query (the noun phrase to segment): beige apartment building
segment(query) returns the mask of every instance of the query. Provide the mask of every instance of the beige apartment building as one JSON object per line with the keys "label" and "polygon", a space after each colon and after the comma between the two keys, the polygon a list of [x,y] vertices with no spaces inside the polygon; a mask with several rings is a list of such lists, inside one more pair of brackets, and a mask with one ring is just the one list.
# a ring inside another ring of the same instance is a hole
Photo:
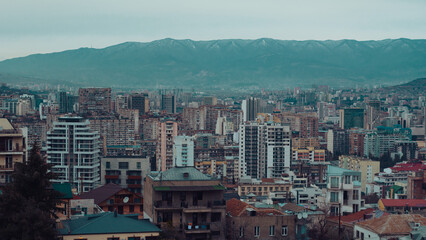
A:
{"label": "beige apartment building", "polygon": [[356,156],[343,155],[339,157],[339,167],[350,170],[361,172],[361,188],[363,192],[366,192],[366,184],[368,183],[372,183],[374,180],[374,176],[375,174],[380,172],[380,162],[378,161],[372,161],[372,160]]}
{"label": "beige apartment building", "polygon": [[0,118],[0,185],[8,183],[11,181],[11,176],[14,170],[16,163],[24,163],[27,159],[27,128],[20,129],[13,127],[9,120],[5,118]]}

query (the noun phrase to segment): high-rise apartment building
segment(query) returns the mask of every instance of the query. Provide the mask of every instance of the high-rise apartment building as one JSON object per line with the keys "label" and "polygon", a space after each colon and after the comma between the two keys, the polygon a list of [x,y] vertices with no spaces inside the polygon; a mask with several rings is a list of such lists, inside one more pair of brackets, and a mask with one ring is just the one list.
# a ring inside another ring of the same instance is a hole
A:
{"label": "high-rise apartment building", "polygon": [[176,112],[176,99],[174,95],[162,95],[161,104],[161,110],[165,111],[168,113],[175,114]]}
{"label": "high-rise apartment building", "polygon": [[240,125],[240,148],[239,171],[239,177],[246,176],[251,176],[252,178],[279,177],[290,167],[291,153],[291,144],[290,127],[287,125],[283,125],[276,123],[269,122],[265,123],[258,123],[251,122]]}
{"label": "high-rise apartment building", "polygon": [[149,112],[149,101],[148,94],[144,93],[134,93],[129,96],[128,107],[130,109],[138,109],[141,115],[146,113]]}
{"label": "high-rise apartment building", "polygon": [[300,126],[299,137],[303,138],[318,137],[318,118],[314,116],[304,116],[300,117]]}
{"label": "high-rise apartment building", "polygon": [[380,114],[381,102],[378,100],[370,100],[367,105],[366,110],[366,119],[365,128],[368,129],[373,129],[380,125]]}
{"label": "high-rise apartment building", "polygon": [[333,154],[348,154],[349,150],[349,134],[346,130],[342,129],[329,129],[327,135],[327,150]]}
{"label": "high-rise apartment building", "polygon": [[107,114],[111,112],[111,88],[79,88],[79,109],[81,114],[88,115],[102,115]]}
{"label": "high-rise apartment building", "polygon": [[364,128],[364,109],[356,108],[350,108],[346,109],[340,109],[339,114],[339,124],[340,128],[344,129],[359,128]]}
{"label": "high-rise apartment building", "polygon": [[52,130],[47,132],[47,162],[52,165],[52,171],[58,175],[57,179],[52,181],[56,182],[64,183],[68,182],[80,192],[87,192],[94,188],[100,181],[100,149],[99,136],[98,132],[92,131],[89,126],[89,121],[79,117],[60,117],[57,122],[54,122]]}
{"label": "high-rise apartment building", "polygon": [[173,153],[173,162],[174,160],[173,166],[181,167],[194,166],[194,137],[184,136],[175,136],[174,138]]}
{"label": "high-rise apartment building", "polygon": [[177,134],[178,126],[176,121],[166,119],[158,122],[159,134],[157,141],[157,171],[165,171],[173,167],[173,150],[174,138]]}
{"label": "high-rise apartment building", "polygon": [[251,97],[247,99],[242,101],[243,120],[244,121],[254,121],[256,118],[258,113],[260,113],[260,99],[259,99]]}

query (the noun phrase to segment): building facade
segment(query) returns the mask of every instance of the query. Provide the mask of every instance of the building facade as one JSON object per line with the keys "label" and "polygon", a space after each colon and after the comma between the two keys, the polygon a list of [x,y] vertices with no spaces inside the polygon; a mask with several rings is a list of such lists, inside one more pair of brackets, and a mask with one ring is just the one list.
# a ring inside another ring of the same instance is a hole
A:
{"label": "building facade", "polygon": [[100,149],[99,136],[98,132],[92,131],[89,126],[89,121],[79,117],[60,117],[57,122],[54,122],[53,128],[47,134],[47,162],[52,165],[52,171],[58,175],[57,179],[52,181],[62,183],[69,182],[79,192],[86,192],[94,188],[100,181]]}

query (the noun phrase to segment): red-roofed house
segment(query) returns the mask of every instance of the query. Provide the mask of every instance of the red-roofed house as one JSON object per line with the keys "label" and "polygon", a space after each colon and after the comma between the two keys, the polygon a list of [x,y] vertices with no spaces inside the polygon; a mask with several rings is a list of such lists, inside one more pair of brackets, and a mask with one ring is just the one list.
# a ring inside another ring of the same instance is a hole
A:
{"label": "red-roofed house", "polygon": [[87,192],[80,195],[80,199],[94,199],[94,203],[105,211],[111,211],[117,210],[119,214],[143,214],[143,198],[138,194],[132,192],[116,184],[109,183],[105,185]]}
{"label": "red-roofed house", "polygon": [[398,214],[410,212],[411,213],[425,213],[426,211],[426,200],[424,199],[380,199],[378,203],[379,207],[380,210],[391,213],[400,213]]}
{"label": "red-roofed house", "polygon": [[[354,227],[355,223],[361,222],[370,219],[374,218],[375,214],[374,213],[374,209],[370,208],[358,212],[347,215],[341,216],[340,220],[341,226],[341,234],[342,236],[346,236],[349,238],[353,236],[354,232]],[[337,216],[327,217],[327,224],[333,229],[334,229],[338,230],[339,224],[339,217]]]}
{"label": "red-roofed house", "polygon": [[227,215],[226,219],[227,225],[227,239],[266,239],[264,240],[273,239],[295,239],[295,216],[286,214],[274,208],[258,208],[234,198],[227,201]]}

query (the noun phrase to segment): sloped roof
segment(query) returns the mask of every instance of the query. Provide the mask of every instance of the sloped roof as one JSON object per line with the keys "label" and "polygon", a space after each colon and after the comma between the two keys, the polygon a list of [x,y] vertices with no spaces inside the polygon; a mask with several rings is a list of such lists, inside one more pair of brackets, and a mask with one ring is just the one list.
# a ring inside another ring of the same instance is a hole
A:
{"label": "sloped roof", "polygon": [[74,219],[62,221],[64,228],[57,230],[62,235],[75,235],[98,234],[132,233],[151,232],[158,232],[162,231],[158,227],[151,223],[146,219],[138,220],[138,214],[125,215],[121,215],[110,212],[105,212],[103,213],[90,215]]}
{"label": "sloped roof", "polygon": [[53,189],[61,193],[63,195],[59,198],[64,199],[73,199],[73,196],[71,188],[71,184],[69,183],[52,183],[52,185]]}
{"label": "sloped roof", "polygon": [[306,208],[293,203],[288,203],[284,204],[281,208],[283,210],[295,212],[302,212],[306,210]]}
{"label": "sloped roof", "polygon": [[110,183],[108,184],[107,184],[80,195],[80,199],[94,199],[95,204],[98,204],[104,201],[110,197],[123,189],[120,185]]}
{"label": "sloped roof", "polygon": [[[344,222],[349,223],[358,222],[362,220],[364,220],[364,216],[367,214],[370,214],[374,212],[374,209],[370,208],[368,209],[362,210],[358,212],[343,216],[341,216],[341,221]],[[335,222],[338,222],[339,218],[338,216],[334,216],[327,219],[330,220],[331,220]]]}
{"label": "sloped roof", "polygon": [[402,215],[389,215],[383,216],[379,218],[368,220],[358,223],[356,225],[374,232],[381,236],[388,235],[395,235],[399,234],[403,235],[408,234],[413,230],[409,224],[410,222],[414,222],[418,223],[422,226],[426,225],[426,218],[420,215],[416,214],[404,214]]}
{"label": "sloped roof", "polygon": [[426,200],[424,199],[380,199],[385,207],[406,207],[404,206],[413,207],[426,207]]}
{"label": "sloped roof", "polygon": [[[208,175],[204,174],[199,171],[194,167],[175,167],[170,169],[163,172],[153,173],[152,173],[148,176],[151,178],[155,181],[198,181],[213,180],[217,180],[217,179]],[[184,174],[188,174],[185,178]]]}
{"label": "sloped roof", "polygon": [[247,203],[241,201],[237,199],[234,198],[229,200],[226,203],[227,208],[227,212],[232,216],[235,217],[242,216],[246,216],[248,215],[247,210],[252,210],[256,211],[256,216],[260,216],[279,215],[285,215],[285,214],[278,210],[273,208],[257,208]]}
{"label": "sloped roof", "polygon": [[393,170],[391,171],[397,171],[395,172],[402,171],[411,171],[426,170],[426,165],[422,162],[417,162],[413,163],[399,163],[389,169]]}

